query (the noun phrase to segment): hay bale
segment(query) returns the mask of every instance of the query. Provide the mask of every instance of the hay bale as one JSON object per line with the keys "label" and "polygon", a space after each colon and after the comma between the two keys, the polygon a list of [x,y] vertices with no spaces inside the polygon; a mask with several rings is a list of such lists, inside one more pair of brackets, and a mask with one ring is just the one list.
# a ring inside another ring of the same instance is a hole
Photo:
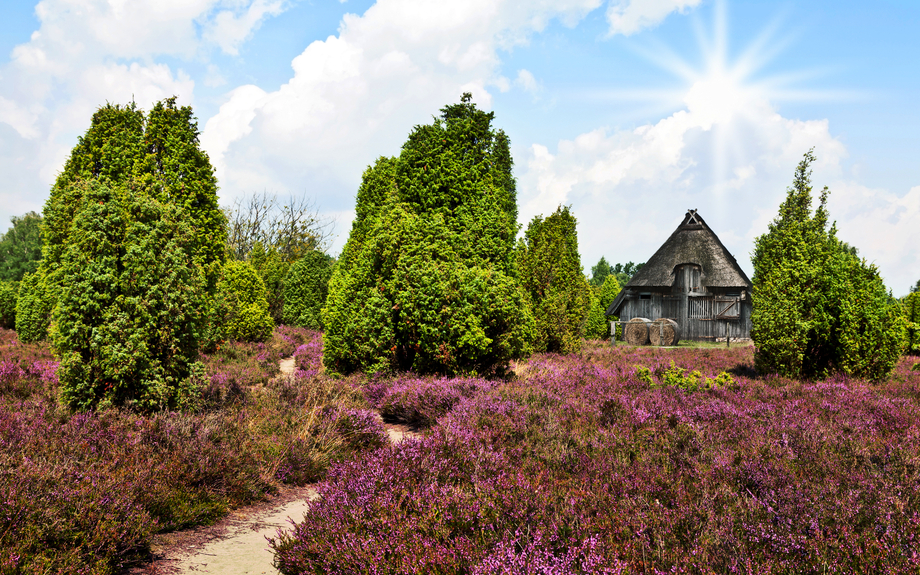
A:
{"label": "hay bale", "polygon": [[645,318],[633,318],[626,323],[624,327],[624,340],[631,345],[635,346],[646,345],[649,341],[649,331],[645,322],[651,321]]}
{"label": "hay bale", "polygon": [[680,329],[679,325],[676,321],[669,319],[664,318],[654,321],[649,327],[649,339],[652,345],[659,346],[673,346],[677,345],[680,339]]}

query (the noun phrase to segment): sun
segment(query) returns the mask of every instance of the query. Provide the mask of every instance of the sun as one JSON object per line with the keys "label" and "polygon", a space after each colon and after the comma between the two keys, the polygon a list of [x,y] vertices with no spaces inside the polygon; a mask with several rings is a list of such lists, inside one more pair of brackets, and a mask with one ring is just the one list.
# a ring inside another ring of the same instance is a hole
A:
{"label": "sun", "polygon": [[688,58],[691,54],[677,52],[666,44],[631,46],[646,60],[679,79],[679,87],[662,90],[634,90],[610,94],[615,98],[656,102],[669,113],[682,113],[686,119],[702,131],[711,133],[712,190],[718,198],[728,190],[737,174],[731,172],[728,166],[742,166],[749,163],[744,152],[750,132],[745,126],[778,113],[777,106],[780,102],[837,99],[841,94],[832,92],[800,89],[801,84],[819,76],[821,72],[799,72],[768,75],[763,72],[792,42],[792,37],[780,34],[782,19],[779,15],[738,51],[729,50],[729,34],[726,0],[715,0],[711,25],[704,25],[700,18],[694,20],[699,57],[692,62]]}

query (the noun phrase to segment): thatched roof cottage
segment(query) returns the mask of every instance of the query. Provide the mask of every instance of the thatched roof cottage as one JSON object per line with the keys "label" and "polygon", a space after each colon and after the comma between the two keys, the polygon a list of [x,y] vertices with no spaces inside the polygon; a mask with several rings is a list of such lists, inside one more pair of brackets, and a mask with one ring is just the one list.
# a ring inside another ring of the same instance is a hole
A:
{"label": "thatched roof cottage", "polygon": [[751,300],[750,296],[752,284],[735,259],[695,210],[688,210],[681,224],[638,272],[631,279],[606,311],[607,316],[616,316],[625,321],[638,317],[650,319],[668,318],[678,322],[682,339],[698,340],[733,339],[746,339],[750,337]]}

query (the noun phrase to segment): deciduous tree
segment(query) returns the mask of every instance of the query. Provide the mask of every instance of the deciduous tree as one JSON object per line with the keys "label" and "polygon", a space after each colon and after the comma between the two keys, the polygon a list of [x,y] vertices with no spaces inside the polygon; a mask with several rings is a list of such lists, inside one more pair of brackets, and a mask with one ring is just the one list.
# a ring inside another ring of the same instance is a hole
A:
{"label": "deciduous tree", "polygon": [[0,237],[0,280],[19,282],[26,273],[34,273],[37,269],[42,256],[41,250],[42,245],[40,228],[42,217],[33,210],[20,217],[15,216],[11,218],[12,225],[9,230]]}

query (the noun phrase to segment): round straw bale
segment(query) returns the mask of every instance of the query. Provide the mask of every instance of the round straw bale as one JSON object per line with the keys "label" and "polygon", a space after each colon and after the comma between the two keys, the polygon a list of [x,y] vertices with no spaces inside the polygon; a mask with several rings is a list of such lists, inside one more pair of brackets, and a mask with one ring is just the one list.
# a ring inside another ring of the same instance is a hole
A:
{"label": "round straw bale", "polygon": [[680,329],[679,325],[676,321],[665,318],[654,321],[649,327],[649,339],[652,345],[659,346],[673,346],[677,345],[680,339]]}
{"label": "round straw bale", "polygon": [[624,327],[624,340],[631,345],[635,346],[646,345],[649,341],[649,331],[645,322],[651,321],[645,318],[632,318]]}

